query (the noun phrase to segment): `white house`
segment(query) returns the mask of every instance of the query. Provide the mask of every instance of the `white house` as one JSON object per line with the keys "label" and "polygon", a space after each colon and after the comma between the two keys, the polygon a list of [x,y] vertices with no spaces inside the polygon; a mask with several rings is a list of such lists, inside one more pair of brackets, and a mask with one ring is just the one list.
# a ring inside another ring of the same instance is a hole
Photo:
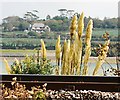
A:
{"label": "white house", "polygon": [[32,29],[31,30],[36,32],[39,33],[46,32],[50,32],[50,27],[42,23],[35,23],[32,25]]}

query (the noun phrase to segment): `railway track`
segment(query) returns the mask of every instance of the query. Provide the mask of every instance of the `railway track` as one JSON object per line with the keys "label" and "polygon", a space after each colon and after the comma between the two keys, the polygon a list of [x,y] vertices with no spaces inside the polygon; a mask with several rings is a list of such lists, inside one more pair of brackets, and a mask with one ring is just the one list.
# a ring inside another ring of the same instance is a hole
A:
{"label": "railway track", "polygon": [[23,74],[25,75],[21,74],[13,74],[9,75],[5,74],[0,74],[0,83],[5,84],[6,86],[11,88],[11,86],[12,78],[16,77],[17,78],[17,82],[22,83],[20,84],[25,84],[28,89],[29,89],[33,86],[38,85],[44,85],[42,84],[47,83],[47,89],[58,90],[62,89],[73,90],[95,90],[107,92],[119,92],[120,90],[120,77],[116,76],[113,77],[109,76],[63,76],[49,75],[45,75]]}

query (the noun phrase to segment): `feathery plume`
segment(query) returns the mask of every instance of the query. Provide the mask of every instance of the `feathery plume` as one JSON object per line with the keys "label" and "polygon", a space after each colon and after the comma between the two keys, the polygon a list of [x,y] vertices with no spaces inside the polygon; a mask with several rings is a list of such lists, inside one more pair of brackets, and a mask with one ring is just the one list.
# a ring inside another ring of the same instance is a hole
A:
{"label": "feathery plume", "polygon": [[78,16],[74,15],[71,22],[70,31],[70,51],[69,58],[70,64],[69,64],[71,68],[70,67],[71,71],[70,69],[70,74],[74,74],[74,60],[75,56],[74,58],[75,52],[74,53],[75,49],[75,46],[74,41],[77,27],[77,17]]}
{"label": "feathery plume", "polygon": [[61,74],[65,75],[67,71],[67,55],[68,57],[67,52],[67,44],[66,39],[64,42],[62,54],[62,69]]}
{"label": "feathery plume", "polygon": [[88,23],[86,31],[86,35],[85,42],[86,45],[84,58],[83,63],[84,68],[83,69],[83,73],[81,74],[86,75],[88,72],[88,61],[91,54],[91,38],[93,25],[93,21],[91,19]]}
{"label": "feathery plume", "polygon": [[11,75],[11,69],[9,65],[7,60],[4,58],[4,61],[6,69],[9,75],[10,73]]}
{"label": "feathery plume", "polygon": [[81,62],[82,50],[82,40],[83,39],[79,38],[78,34],[76,34],[75,39],[75,66],[76,72],[75,73],[76,75],[80,75],[80,69],[81,71],[80,66]]}
{"label": "feathery plume", "polygon": [[41,57],[44,59],[46,59],[46,50],[45,45],[43,40],[41,38]]}
{"label": "feathery plume", "polygon": [[68,68],[67,74],[70,75],[71,66],[71,62],[70,57],[71,56],[70,51],[70,40],[68,40],[67,47],[67,70]]}
{"label": "feathery plume", "polygon": [[74,38],[75,32],[76,34],[77,24],[77,17],[78,16],[74,15],[71,22],[70,31],[71,40],[75,39]]}
{"label": "feathery plume", "polygon": [[81,37],[83,32],[84,26],[84,14],[83,11],[79,18],[78,23],[78,33],[79,39]]}
{"label": "feathery plume", "polygon": [[56,62],[59,67],[60,64],[60,55],[61,49],[60,40],[60,36],[59,34],[56,44],[56,48],[55,46],[56,50]]}
{"label": "feathery plume", "polygon": [[93,25],[93,21],[91,19],[88,23],[87,27],[86,32],[85,44],[88,45],[90,44],[91,40],[92,31]]}

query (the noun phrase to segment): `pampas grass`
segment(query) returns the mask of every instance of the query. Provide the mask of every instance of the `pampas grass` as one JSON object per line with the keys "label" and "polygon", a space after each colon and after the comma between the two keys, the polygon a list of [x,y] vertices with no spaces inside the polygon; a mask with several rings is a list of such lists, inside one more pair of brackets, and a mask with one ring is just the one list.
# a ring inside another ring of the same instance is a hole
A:
{"label": "pampas grass", "polygon": [[8,63],[7,59],[4,58],[5,67],[8,74],[11,74],[11,69]]}

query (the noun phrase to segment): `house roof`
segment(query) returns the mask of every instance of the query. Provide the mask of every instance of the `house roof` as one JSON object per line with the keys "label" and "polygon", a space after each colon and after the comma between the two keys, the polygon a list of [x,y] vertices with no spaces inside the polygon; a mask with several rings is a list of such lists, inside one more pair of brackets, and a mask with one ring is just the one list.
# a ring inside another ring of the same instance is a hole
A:
{"label": "house roof", "polygon": [[34,23],[32,27],[44,27],[46,26],[42,23]]}

